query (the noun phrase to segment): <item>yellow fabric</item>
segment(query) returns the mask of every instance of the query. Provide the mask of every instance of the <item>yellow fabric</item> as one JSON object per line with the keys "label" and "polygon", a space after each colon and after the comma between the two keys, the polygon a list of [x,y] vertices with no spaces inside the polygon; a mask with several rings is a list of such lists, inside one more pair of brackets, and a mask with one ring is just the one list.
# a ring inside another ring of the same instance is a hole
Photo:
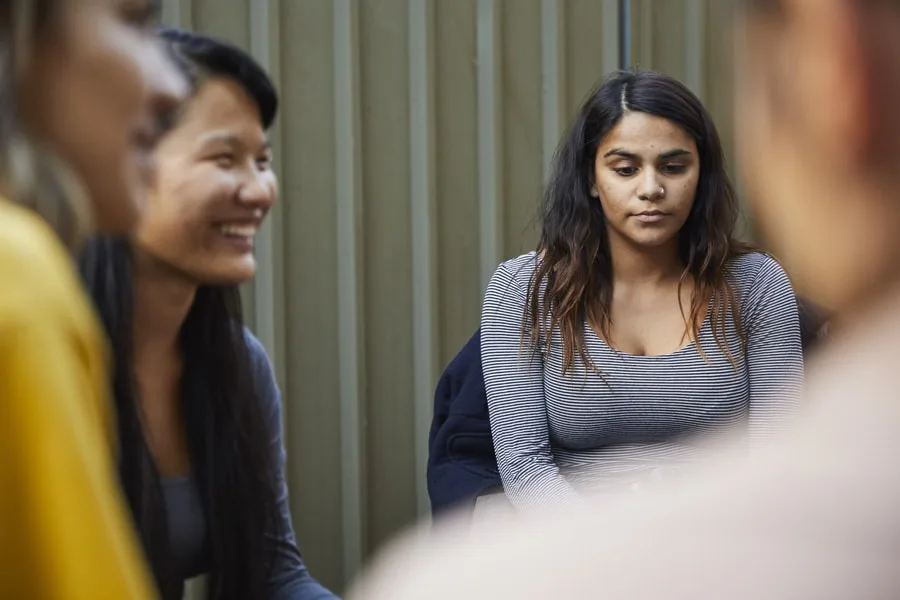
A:
{"label": "yellow fabric", "polygon": [[96,316],[80,286],[72,260],[44,222],[25,209],[0,199],[0,598],[13,600],[136,599],[156,598],[127,510],[116,480],[113,457],[114,423],[108,399],[107,348]]}

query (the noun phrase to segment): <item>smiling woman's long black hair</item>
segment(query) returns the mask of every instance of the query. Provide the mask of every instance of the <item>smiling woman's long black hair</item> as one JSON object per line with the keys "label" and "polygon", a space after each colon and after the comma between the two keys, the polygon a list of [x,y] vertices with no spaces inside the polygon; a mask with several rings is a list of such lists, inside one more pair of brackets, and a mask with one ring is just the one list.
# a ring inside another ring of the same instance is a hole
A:
{"label": "smiling woman's long black hair", "polygon": [[696,341],[703,313],[709,308],[714,338],[732,362],[736,360],[725,343],[726,320],[730,316],[744,339],[734,296],[726,277],[727,261],[735,255],[752,250],[733,236],[738,216],[738,201],[726,171],[724,154],[714,122],[700,100],[685,85],[662,73],[638,70],[613,72],[587,99],[555,154],[552,175],[543,197],[541,237],[537,249],[542,258],[529,285],[524,335],[534,346],[542,338],[549,344],[551,329],[559,327],[563,343],[563,371],[570,369],[576,357],[593,368],[584,346],[583,334],[585,321],[609,340],[613,277],[606,220],[600,202],[591,196],[597,150],[603,138],[632,110],[668,119],[686,131],[696,143],[700,161],[700,175],[692,209],[679,235],[679,255],[684,268],[680,285],[691,278],[695,284],[689,309],[684,311],[687,331]]}
{"label": "smiling woman's long black hair", "polygon": [[[273,565],[275,548],[271,537],[283,535],[278,516],[276,459],[270,446],[272,434],[267,425],[242,324],[241,301],[237,286],[200,286],[179,336],[184,368],[180,400],[183,412],[193,476],[198,486],[207,524],[208,592],[209,600],[242,600],[262,597]],[[144,548],[164,600],[177,600],[183,575],[172,570],[167,519],[160,479],[146,441],[133,365],[134,297],[132,250],[128,241],[97,237],[89,242],[80,257],[80,269],[111,341],[114,360],[114,394],[118,417],[120,474],[122,486],[136,522]],[[274,117],[278,99],[265,73],[242,51],[198,35],[169,30],[161,35],[196,88],[204,75],[229,76],[243,85],[259,105],[264,128],[268,128]]]}

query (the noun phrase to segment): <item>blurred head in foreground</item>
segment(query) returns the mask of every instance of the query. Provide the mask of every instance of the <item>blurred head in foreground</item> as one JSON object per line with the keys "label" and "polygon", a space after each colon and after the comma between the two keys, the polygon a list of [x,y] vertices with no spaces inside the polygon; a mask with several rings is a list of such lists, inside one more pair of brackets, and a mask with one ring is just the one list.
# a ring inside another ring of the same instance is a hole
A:
{"label": "blurred head in foreground", "polygon": [[155,0],[0,0],[0,27],[3,33],[0,73],[0,176],[6,196],[36,210],[70,247],[76,245],[90,225],[109,232],[126,232],[135,226],[145,190],[153,176],[153,150],[160,133],[162,116],[174,108],[186,92],[186,84],[164,55],[150,28],[160,5]]}
{"label": "blurred head in foreground", "polygon": [[900,250],[900,74],[900,3],[896,0],[740,0],[737,30],[744,34],[738,45],[736,127],[744,178],[759,225],[802,292],[845,317],[866,303],[900,276],[900,264],[895,258]]}

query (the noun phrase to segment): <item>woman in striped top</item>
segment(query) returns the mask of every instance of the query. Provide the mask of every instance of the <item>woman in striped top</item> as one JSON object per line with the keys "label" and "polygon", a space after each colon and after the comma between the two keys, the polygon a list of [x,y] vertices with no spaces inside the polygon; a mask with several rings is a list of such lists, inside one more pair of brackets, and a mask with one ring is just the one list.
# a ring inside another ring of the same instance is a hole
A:
{"label": "woman in striped top", "polygon": [[716,128],[701,101],[678,81],[656,72],[632,71],[614,73],[588,98],[559,149],[542,207],[542,231],[537,250],[499,265],[488,286],[482,312],[482,357],[492,433],[505,494],[517,508],[576,500],[583,493],[623,488],[702,457],[696,437],[737,426],[746,428],[751,444],[772,434],[796,404],[802,384],[803,363],[797,305],[789,279],[775,260],[738,242],[733,233],[739,211]]}

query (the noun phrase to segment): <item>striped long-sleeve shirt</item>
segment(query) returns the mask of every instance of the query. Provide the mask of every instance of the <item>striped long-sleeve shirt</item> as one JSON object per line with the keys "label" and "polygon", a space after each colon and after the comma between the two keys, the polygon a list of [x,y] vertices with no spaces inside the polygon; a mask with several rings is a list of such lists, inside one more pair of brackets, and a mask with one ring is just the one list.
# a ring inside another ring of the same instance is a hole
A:
{"label": "striped long-sleeve shirt", "polygon": [[670,354],[649,356],[632,355],[613,349],[586,324],[584,328],[585,349],[602,376],[577,360],[564,376],[562,372],[562,341],[558,330],[552,331],[549,347],[542,338],[539,350],[532,350],[522,335],[528,286],[539,258],[533,252],[500,264],[488,286],[483,304],[481,346],[491,428],[504,490],[511,503],[522,508],[579,498],[579,491],[618,488],[646,476],[650,471],[697,460],[702,454],[690,438],[734,426],[746,427],[751,441],[762,439],[784,422],[797,403],[803,383],[803,362],[797,304],[788,276],[774,259],[759,253],[740,255],[729,262],[727,275],[736,297],[747,344],[745,353],[741,351],[741,339],[731,318],[726,319],[726,342],[737,367],[716,343],[708,316],[697,337],[706,359],[694,342]]}

